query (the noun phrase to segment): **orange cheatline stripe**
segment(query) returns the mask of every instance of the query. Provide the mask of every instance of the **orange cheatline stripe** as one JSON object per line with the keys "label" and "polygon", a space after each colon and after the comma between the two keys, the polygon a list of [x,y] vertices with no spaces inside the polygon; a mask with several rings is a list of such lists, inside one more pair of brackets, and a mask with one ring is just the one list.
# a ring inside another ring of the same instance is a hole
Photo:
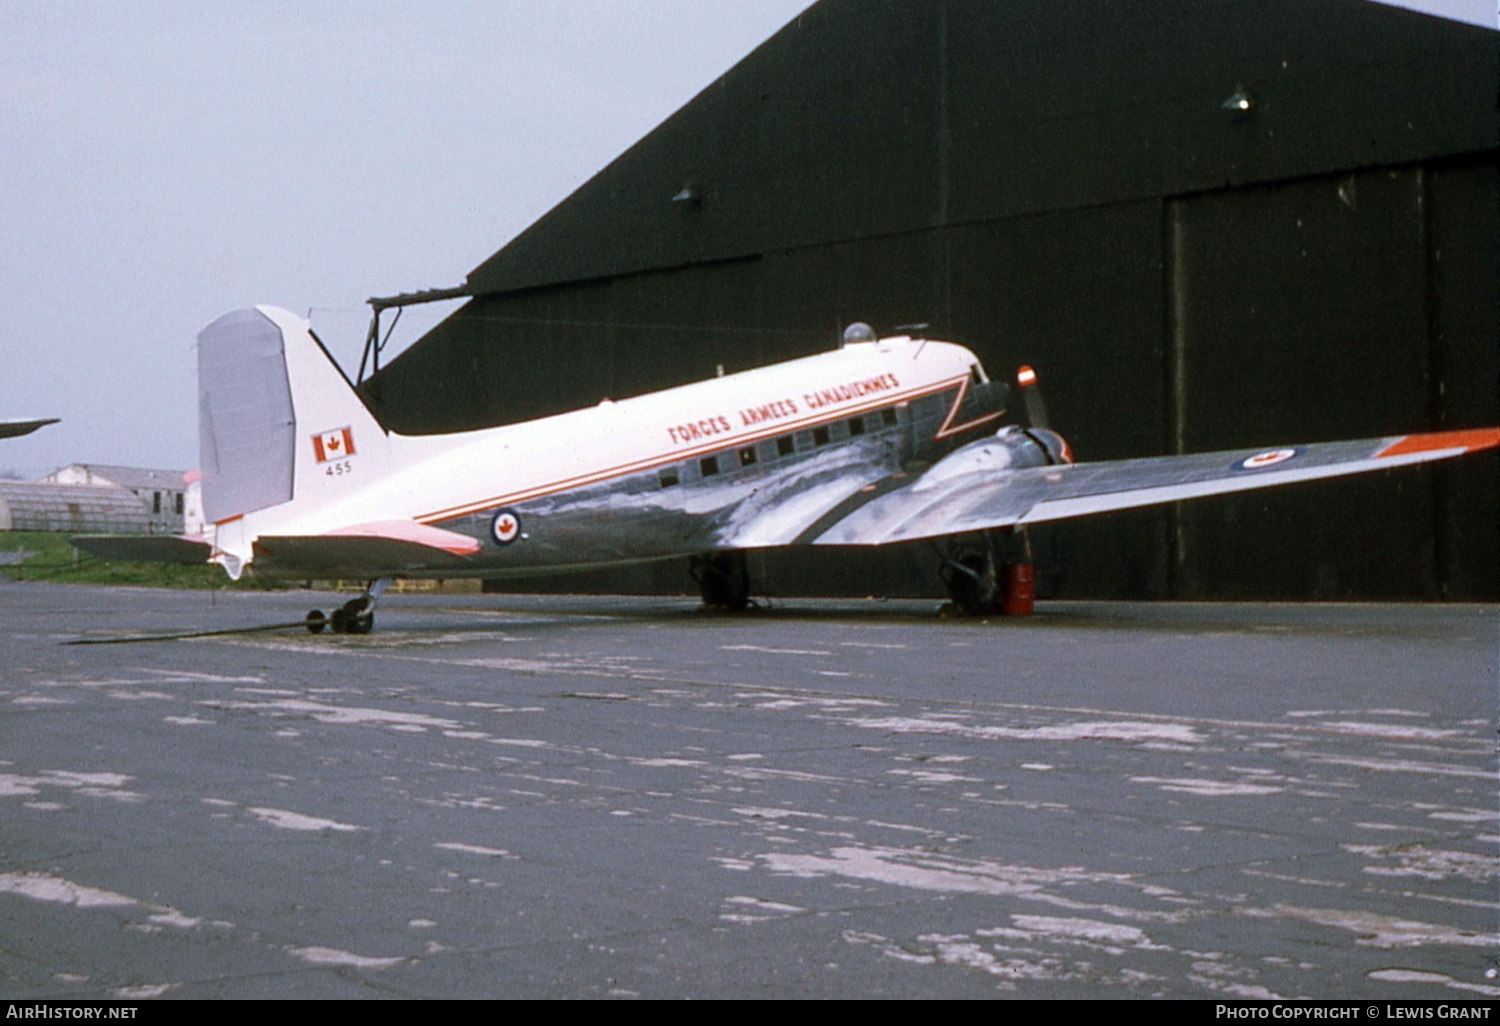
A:
{"label": "orange cheatline stripe", "polygon": [[1376,454],[1376,458],[1410,454],[1446,449],[1460,448],[1470,451],[1500,446],[1500,428],[1483,428],[1466,430],[1408,435],[1398,439]]}
{"label": "orange cheatline stripe", "polygon": [[[794,419],[778,422],[767,428],[744,435],[727,434],[704,444],[673,452],[661,453],[629,463],[589,472],[572,478],[550,482],[527,490],[489,498],[417,515],[414,519],[419,523],[429,525],[501,506],[537,498],[619,476],[681,462],[710,453],[724,452],[770,438],[833,423],[844,418],[938,394],[956,385],[960,386],[959,403],[967,386],[968,375],[960,375],[888,395],[884,395],[842,408],[832,413],[819,412]],[[949,411],[947,420],[951,420],[957,409],[957,402]],[[952,430],[948,433],[974,426],[977,421]]]}

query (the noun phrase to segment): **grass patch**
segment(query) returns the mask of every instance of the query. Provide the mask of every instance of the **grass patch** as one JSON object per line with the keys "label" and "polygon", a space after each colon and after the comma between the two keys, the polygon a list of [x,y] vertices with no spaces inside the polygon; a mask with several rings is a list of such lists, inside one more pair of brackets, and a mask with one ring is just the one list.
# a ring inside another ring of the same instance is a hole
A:
{"label": "grass patch", "polygon": [[289,582],[257,579],[248,574],[238,582],[232,581],[220,567],[206,564],[199,566],[141,562],[108,562],[73,549],[66,534],[47,532],[0,531],[0,574],[14,580],[39,580],[69,583],[106,584],[195,589],[276,590],[292,586]]}

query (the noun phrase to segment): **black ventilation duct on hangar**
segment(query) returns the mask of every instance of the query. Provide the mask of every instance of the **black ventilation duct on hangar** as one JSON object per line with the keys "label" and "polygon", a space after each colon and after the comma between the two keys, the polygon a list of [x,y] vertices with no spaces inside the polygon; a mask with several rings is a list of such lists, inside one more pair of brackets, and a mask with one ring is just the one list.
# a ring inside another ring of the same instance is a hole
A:
{"label": "black ventilation duct on hangar", "polygon": [[[1083,460],[1500,424],[1500,33],[1360,0],[822,0],[468,276],[469,303],[363,385],[385,424],[408,433],[450,431],[520,420],[832,347],[843,324],[862,319],[884,329],[915,322],[974,349],[997,377],[1030,362],[1047,382],[1053,422]],[[1500,599],[1500,466],[1491,454],[1454,464],[1055,525],[1034,533],[1043,596],[1149,598]],[[938,581],[926,550],[756,556],[760,581],[779,593],[937,594]],[[570,579],[561,586],[685,590],[679,567]]]}

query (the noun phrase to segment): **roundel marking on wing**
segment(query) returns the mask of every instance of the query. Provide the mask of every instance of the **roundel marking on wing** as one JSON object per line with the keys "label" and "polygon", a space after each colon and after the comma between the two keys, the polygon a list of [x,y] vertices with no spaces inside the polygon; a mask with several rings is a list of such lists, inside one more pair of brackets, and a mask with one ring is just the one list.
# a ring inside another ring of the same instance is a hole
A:
{"label": "roundel marking on wing", "polygon": [[1231,465],[1231,469],[1243,471],[1254,471],[1266,469],[1287,461],[1298,455],[1299,450],[1295,448],[1281,448],[1262,452],[1237,461]]}
{"label": "roundel marking on wing", "polygon": [[505,509],[497,512],[494,516],[491,523],[491,535],[497,544],[504,546],[513,543],[521,534],[521,521],[519,516],[511,510]]}

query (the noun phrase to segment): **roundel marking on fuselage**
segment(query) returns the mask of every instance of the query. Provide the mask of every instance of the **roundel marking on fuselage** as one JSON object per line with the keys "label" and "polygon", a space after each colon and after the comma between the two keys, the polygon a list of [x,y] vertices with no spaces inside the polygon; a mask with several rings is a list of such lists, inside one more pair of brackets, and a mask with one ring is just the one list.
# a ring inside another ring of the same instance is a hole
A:
{"label": "roundel marking on fuselage", "polygon": [[515,541],[521,535],[521,519],[513,510],[504,509],[497,512],[494,516],[491,523],[491,535],[496,543],[503,546],[508,545]]}

